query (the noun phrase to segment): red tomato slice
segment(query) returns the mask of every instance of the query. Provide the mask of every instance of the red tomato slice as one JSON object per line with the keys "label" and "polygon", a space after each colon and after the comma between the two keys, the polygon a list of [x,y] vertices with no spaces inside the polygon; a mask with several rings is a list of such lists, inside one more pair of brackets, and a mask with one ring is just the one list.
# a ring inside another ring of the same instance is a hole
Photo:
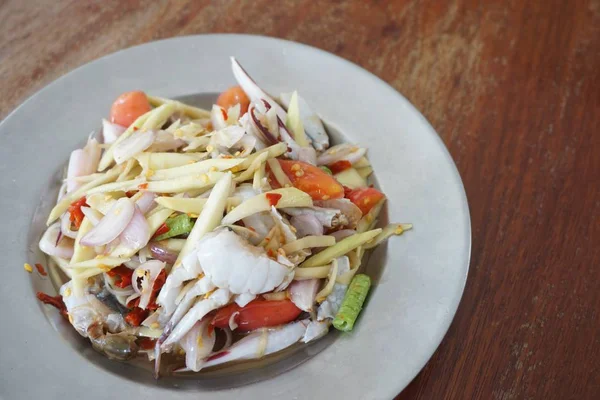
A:
{"label": "red tomato slice", "polygon": [[360,208],[363,214],[364,215],[369,212],[374,205],[378,203],[381,199],[386,198],[384,194],[376,189],[372,188],[357,188],[346,193],[346,197],[353,203]]}
{"label": "red tomato slice", "polygon": [[[250,101],[243,90],[240,86],[236,86],[228,89],[220,94],[217,100],[216,104],[228,111],[228,108],[237,104],[240,104],[240,116],[246,113],[249,107]],[[225,120],[227,117],[225,114]]]}
{"label": "red tomato slice", "polygon": [[332,174],[336,174],[345,170],[349,169],[353,166],[352,165],[349,161],[345,160],[341,160],[329,165],[328,168],[331,170]]}
{"label": "red tomato slice", "polygon": [[278,160],[284,172],[292,182],[293,186],[303,191],[311,196],[313,200],[324,200],[340,198],[344,197],[344,190],[342,185],[321,169],[315,166],[303,162],[290,160]]}
{"label": "red tomato slice", "polygon": [[128,127],[140,116],[151,110],[151,107],[144,92],[140,91],[134,91],[121,94],[113,103],[110,112],[110,119],[112,122],[122,126]]}
{"label": "red tomato slice", "polygon": [[270,327],[285,324],[292,321],[297,318],[301,311],[290,299],[274,301],[269,301],[261,299],[256,299],[249,303],[245,307],[241,307],[233,303],[218,310],[212,321],[212,325],[221,328],[225,328],[229,326],[229,320],[232,314],[239,312],[235,319],[238,325],[238,329],[242,331],[249,331],[264,327]]}

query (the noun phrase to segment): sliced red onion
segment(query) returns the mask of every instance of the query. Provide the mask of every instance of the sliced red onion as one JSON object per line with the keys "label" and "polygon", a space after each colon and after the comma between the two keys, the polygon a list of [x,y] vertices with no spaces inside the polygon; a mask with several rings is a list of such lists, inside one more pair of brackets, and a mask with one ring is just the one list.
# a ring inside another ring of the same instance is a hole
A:
{"label": "sliced red onion", "polygon": [[294,281],[289,287],[290,300],[299,308],[304,311],[308,312],[312,311],[315,301],[315,297],[319,288],[319,279],[309,279],[305,280]]}
{"label": "sliced red onion", "polygon": [[281,139],[287,144],[288,148],[286,155],[290,158],[296,160],[298,159],[298,155],[301,148],[293,138],[283,122],[278,116],[277,121],[280,135]]}
{"label": "sliced red onion", "polygon": [[144,131],[138,130],[132,134],[132,135],[121,142],[115,145],[113,153],[114,158],[117,164],[121,164],[137,155],[151,146],[156,138],[156,133],[153,131]]}
{"label": "sliced red onion", "polygon": [[117,237],[106,245],[105,245],[103,250],[102,250],[101,254],[105,255],[109,255],[110,254],[119,246],[120,242],[121,242],[120,237]]}
{"label": "sliced red onion", "polygon": [[74,179],[73,178],[80,176],[86,175],[87,169],[87,156],[86,152],[82,149],[73,150],[70,156],[67,172],[67,193],[77,189],[82,184]]}
{"label": "sliced red onion", "polygon": [[357,162],[366,154],[367,150],[368,149],[361,147],[359,147],[347,155],[347,156],[343,159],[348,161],[352,164],[354,164]]}
{"label": "sliced red onion", "polygon": [[341,230],[330,233],[330,235],[335,237],[337,243],[338,242],[345,238],[353,235],[356,234],[356,231],[351,229],[345,229]]}
{"label": "sliced red onion", "polygon": [[220,349],[223,350],[228,348],[232,345],[233,341],[233,335],[231,330],[226,328],[224,328],[223,331],[225,333],[226,337],[226,341],[222,348]]}
{"label": "sliced red onion", "polygon": [[131,301],[136,299],[140,297],[140,294],[134,291],[136,290],[132,288],[132,290],[135,292],[128,296],[125,302],[127,304],[129,304]]}
{"label": "sliced red onion", "polygon": [[[134,294],[135,294],[134,290],[132,287],[128,288],[119,288],[114,286],[114,282],[112,278],[110,277],[105,273],[103,275],[105,286],[105,287],[109,292],[115,296],[130,296]],[[126,300],[127,304],[128,300]]]}
{"label": "sliced red onion", "polygon": [[75,239],[77,235],[77,231],[75,231],[71,230],[71,224],[70,215],[67,211],[61,216],[60,223],[60,229],[62,234],[70,238]]}
{"label": "sliced red onion", "polygon": [[148,246],[151,253],[154,258],[161,261],[165,262],[168,264],[174,264],[176,260],[178,255],[161,246],[158,242],[150,242]]}
{"label": "sliced red onion", "polygon": [[236,329],[237,329],[238,325],[236,321],[235,322],[236,317],[241,313],[238,312],[234,312],[230,317],[228,323],[229,327],[232,331]]}
{"label": "sliced red onion", "polygon": [[151,255],[147,247],[143,247],[138,253],[138,257],[141,264],[145,263],[150,256]]}
{"label": "sliced red onion", "polygon": [[312,165],[317,165],[317,157],[316,150],[312,147],[301,147],[298,151],[298,160]]}
{"label": "sliced red onion", "polygon": [[240,118],[239,122],[248,135],[254,138],[256,142],[255,141],[254,147],[258,150],[264,149],[267,145],[262,139],[263,136],[261,131],[257,128],[253,120],[250,116],[250,109],[254,106],[250,106],[249,111]]}
{"label": "sliced red onion", "polygon": [[180,139],[175,138],[172,134],[166,131],[161,130],[157,134],[153,144],[148,149],[148,151],[153,152],[164,152],[176,150],[182,146],[186,145],[186,142]]}
{"label": "sliced red onion", "polygon": [[256,108],[252,104],[249,109],[249,113],[254,126],[259,134],[260,134],[259,139],[263,141],[266,145],[273,145],[278,142],[277,138],[269,131],[267,127],[264,126],[256,115],[255,110],[256,112]]}
{"label": "sliced red onion", "polygon": [[276,103],[274,99],[261,89],[242,67],[234,57],[231,57],[232,69],[235,79],[244,91],[253,102],[258,102],[262,100],[267,100],[276,111],[278,116],[283,120],[285,120],[287,113],[280,105]]}
{"label": "sliced red onion", "polygon": [[67,173],[67,192],[70,192],[78,188],[82,183],[73,178],[91,174],[96,171],[99,161],[101,153],[101,149],[98,143],[95,139],[91,138],[83,149],[79,149],[72,152],[69,161]]}
{"label": "sliced red onion", "polygon": [[342,144],[336,145],[330,148],[319,156],[317,160],[318,165],[329,165],[341,160],[349,154],[357,147],[352,144],[348,143],[344,143]]}
{"label": "sliced red onion", "polygon": [[98,212],[88,207],[83,206],[81,209],[82,213],[86,216],[85,217],[89,219],[93,226],[95,226],[99,223],[102,218],[102,215]]}
{"label": "sliced red onion", "polygon": [[61,231],[60,228],[60,223],[56,222],[47,229],[40,240],[39,247],[41,251],[49,255],[67,259],[69,259],[73,256],[74,250],[74,243],[72,239],[64,237],[57,243],[57,239]]}
{"label": "sliced red onion", "polygon": [[156,206],[155,199],[157,197],[155,193],[146,191],[140,196],[136,202],[136,204],[142,213],[142,214],[146,214],[150,211]]}
{"label": "sliced red onion", "polygon": [[105,119],[102,119],[102,130],[103,142],[106,144],[112,144],[120,136],[124,133],[127,128],[117,124],[112,123]]}
{"label": "sliced red onion", "polygon": [[156,279],[161,270],[165,268],[165,263],[157,260],[150,260],[140,265],[134,270],[132,279],[135,292],[140,294],[139,308],[145,309],[148,305],[152,291],[153,286]]}
{"label": "sliced red onion", "polygon": [[134,256],[128,261],[123,263],[126,267],[132,270],[134,270],[142,263],[138,260],[140,259],[136,256]]}
{"label": "sliced red onion", "polygon": [[323,226],[317,217],[311,214],[301,214],[303,215],[293,216],[290,221],[290,222],[294,227],[297,231],[296,234],[299,239],[306,236],[318,236],[323,235],[324,231]]}
{"label": "sliced red onion", "polygon": [[137,251],[145,246],[148,242],[151,236],[149,226],[147,221],[137,205],[135,205],[133,215],[128,225],[122,232],[119,237],[122,244],[129,249]]}
{"label": "sliced red onion", "polygon": [[134,204],[128,197],[123,197],[118,200],[96,226],[92,228],[89,232],[82,237],[80,243],[86,246],[98,246],[107,244],[118,237],[125,229],[129,224],[133,216],[135,209]]}

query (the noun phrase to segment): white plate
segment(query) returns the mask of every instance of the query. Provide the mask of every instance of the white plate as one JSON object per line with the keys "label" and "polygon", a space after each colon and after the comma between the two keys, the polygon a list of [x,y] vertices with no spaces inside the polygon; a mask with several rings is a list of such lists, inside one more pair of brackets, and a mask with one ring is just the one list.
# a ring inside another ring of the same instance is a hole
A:
{"label": "white plate", "polygon": [[[35,94],[0,124],[0,215],[4,263],[0,296],[2,328],[0,332],[0,398],[71,398],[100,399],[118,394],[119,398],[171,399],[198,399],[198,391],[210,391],[211,399],[269,398],[273,397],[303,399],[326,398],[377,399],[392,398],[410,382],[434,352],[450,324],[460,300],[467,275],[470,253],[470,222],[466,198],[459,174],[443,143],[422,115],[403,97],[378,78],[349,62],[313,47],[276,39],[239,35],[210,35],[184,37],[155,42],[121,51],[78,68]],[[382,272],[354,331],[348,335],[331,335],[312,346],[302,346],[289,357],[252,372],[200,377],[196,379],[163,379],[155,383],[148,372],[130,365],[108,361],[94,352],[52,311],[35,300],[35,290],[54,291],[49,279],[24,272],[23,263],[44,262],[36,244],[53,198],[59,174],[71,151],[82,144],[89,133],[99,128],[100,118],[107,115],[112,100],[123,91],[138,89],[166,97],[179,97],[205,93],[218,93],[235,83],[229,68],[229,55],[235,55],[255,79],[271,94],[298,89],[324,120],[347,140],[367,145],[379,185],[387,195],[389,221],[412,222],[415,228],[374,253],[369,261],[369,273]],[[255,384],[238,385],[263,379]]]}

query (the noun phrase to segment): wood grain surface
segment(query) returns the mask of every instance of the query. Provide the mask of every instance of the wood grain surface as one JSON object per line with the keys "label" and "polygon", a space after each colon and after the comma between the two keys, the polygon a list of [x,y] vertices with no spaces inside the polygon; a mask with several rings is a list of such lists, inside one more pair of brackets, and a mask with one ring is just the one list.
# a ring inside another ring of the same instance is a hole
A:
{"label": "wood grain surface", "polygon": [[120,49],[153,40],[180,35],[215,32],[241,32],[282,37],[321,48],[351,60],[387,81],[423,112],[441,136],[457,164],[469,198],[473,232],[472,262],[464,297],[449,332],[430,362],[397,399],[600,399],[600,0],[568,0],[336,1],[77,1],[55,0],[41,1],[1,0],[0,5],[0,118],[5,116],[29,96],[58,77],[87,62]]}

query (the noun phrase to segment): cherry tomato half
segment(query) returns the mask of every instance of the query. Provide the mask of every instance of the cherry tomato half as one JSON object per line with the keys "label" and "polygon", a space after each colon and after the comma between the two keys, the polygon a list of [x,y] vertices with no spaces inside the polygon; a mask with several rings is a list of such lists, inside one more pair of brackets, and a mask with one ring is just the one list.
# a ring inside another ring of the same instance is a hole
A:
{"label": "cherry tomato half", "polygon": [[229,107],[235,106],[236,104],[240,104],[240,116],[246,113],[249,107],[250,101],[240,86],[234,86],[221,93],[218,98],[216,104],[223,108],[227,111]]}
{"label": "cherry tomato half", "polygon": [[386,198],[384,194],[376,189],[372,188],[358,188],[349,191],[346,196],[350,201],[360,208],[363,214],[364,215],[370,211],[372,207],[378,203],[381,199]]}
{"label": "cherry tomato half", "polygon": [[344,197],[344,190],[342,185],[334,178],[321,169],[317,167],[303,162],[290,160],[278,160],[284,172],[292,182],[293,186],[305,192],[311,196],[313,200],[324,200],[340,198]]}
{"label": "cherry tomato half", "polygon": [[114,123],[123,126],[128,127],[140,116],[151,110],[151,107],[144,92],[140,91],[134,91],[121,94],[113,103],[110,112],[110,120]]}

